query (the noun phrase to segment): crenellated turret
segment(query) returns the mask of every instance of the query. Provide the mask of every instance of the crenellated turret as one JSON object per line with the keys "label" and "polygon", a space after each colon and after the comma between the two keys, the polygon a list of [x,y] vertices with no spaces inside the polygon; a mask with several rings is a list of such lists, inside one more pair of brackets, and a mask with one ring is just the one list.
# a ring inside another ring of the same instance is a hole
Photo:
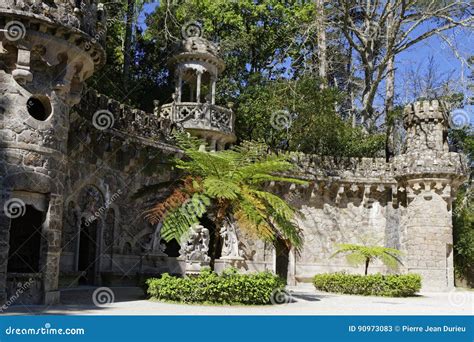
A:
{"label": "crenellated turret", "polygon": [[2,193],[0,201],[0,240],[8,242],[0,244],[0,302],[15,291],[15,284],[31,280],[29,299],[34,303],[51,303],[59,301],[58,273],[62,224],[63,196],[65,175],[67,171],[67,160],[66,153],[69,128],[69,109],[80,101],[83,84],[106,60],[102,44],[105,38],[105,15],[102,5],[94,1],[16,1],[8,0],[0,2],[0,186]]}
{"label": "crenellated turret", "polygon": [[398,183],[397,189],[399,202],[402,207],[407,209],[401,211],[401,224],[400,245],[405,254],[404,268],[408,272],[420,273],[423,278],[423,290],[436,290],[451,289],[454,285],[453,251],[452,212],[452,202],[455,197],[456,190],[466,177],[468,169],[464,155],[449,151],[447,136],[449,121],[449,116],[446,105],[442,102],[436,100],[428,101],[417,102],[405,108],[404,117],[404,124],[407,131],[405,153],[394,158],[393,164],[394,176]]}

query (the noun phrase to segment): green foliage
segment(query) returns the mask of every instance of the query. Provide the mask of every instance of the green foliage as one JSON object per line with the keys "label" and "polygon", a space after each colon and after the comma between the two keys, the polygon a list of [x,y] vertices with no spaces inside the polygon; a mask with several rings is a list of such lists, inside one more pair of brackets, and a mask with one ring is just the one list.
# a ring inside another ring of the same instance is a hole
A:
{"label": "green foliage", "polygon": [[399,258],[402,254],[399,250],[391,248],[379,246],[368,246],[352,244],[338,244],[338,250],[331,256],[333,257],[341,253],[346,254],[346,258],[349,263],[355,265],[361,265],[365,264],[365,274],[367,274],[369,263],[377,259],[383,262],[388,268],[395,269],[401,262]]}
{"label": "green foliage", "polygon": [[471,167],[471,173],[468,181],[461,186],[457,194],[456,199],[453,204],[453,223],[454,245],[454,259],[456,272],[459,277],[467,279],[471,286],[474,284],[474,198],[473,194],[474,190],[473,185],[472,172],[474,152],[474,131],[472,127],[468,127],[463,129],[449,130],[449,137],[452,144],[460,151],[466,154]]}
{"label": "green foliage", "polygon": [[374,296],[403,297],[412,296],[421,290],[421,276],[417,274],[395,275],[388,275],[376,274],[363,276],[341,273],[327,274],[319,274],[314,277],[313,282],[316,289],[328,292],[359,295]]}
{"label": "green foliage", "polygon": [[181,278],[173,277],[166,273],[159,279],[154,278],[146,280],[148,287],[147,292],[152,299],[185,303],[233,304],[256,305],[269,304],[272,294],[276,291],[284,288],[285,282],[277,276],[268,272],[264,272],[249,274],[240,274],[234,269],[226,269],[220,276],[209,269],[205,267],[199,275]]}
{"label": "green foliage", "polygon": [[[217,227],[225,220],[237,221],[239,228],[258,238],[272,241],[281,236],[287,243],[299,248],[302,243],[302,234],[295,220],[299,212],[281,198],[265,190],[266,185],[272,181],[305,184],[307,182],[282,175],[294,169],[287,156],[270,153],[265,145],[247,142],[230,150],[214,152],[208,152],[198,147],[202,142],[195,138],[189,138],[183,133],[176,136],[179,147],[184,151],[185,157],[175,161],[176,167],[183,170],[182,186],[164,201],[160,201],[149,213],[151,223],[163,222],[161,233],[166,242],[174,239],[180,241],[192,224],[197,223],[204,213],[211,212]],[[160,215],[157,221],[154,212]],[[163,202],[168,203],[164,208]],[[193,180],[191,185],[189,179]]]}
{"label": "green foliage", "polygon": [[359,127],[353,128],[350,123],[344,121],[336,111],[336,105],[343,99],[341,94],[335,89],[320,89],[320,81],[311,77],[305,76],[295,80],[261,81],[249,84],[241,93],[236,106],[237,115],[237,133],[240,138],[251,140],[263,139],[265,143],[274,148],[286,148],[307,153],[340,157],[344,156],[365,157],[377,156],[383,151],[385,140],[382,134],[367,134]]}

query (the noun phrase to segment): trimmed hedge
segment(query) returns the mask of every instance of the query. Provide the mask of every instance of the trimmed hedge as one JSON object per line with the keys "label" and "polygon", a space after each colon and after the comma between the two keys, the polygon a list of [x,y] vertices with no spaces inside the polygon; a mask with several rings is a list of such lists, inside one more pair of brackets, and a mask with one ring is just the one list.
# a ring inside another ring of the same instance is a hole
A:
{"label": "trimmed hedge", "polygon": [[403,297],[412,296],[421,289],[421,276],[417,274],[393,275],[371,274],[373,275],[363,275],[340,273],[327,273],[325,274],[319,274],[314,277],[313,282],[314,286],[319,290],[328,292],[359,295],[374,296]]}
{"label": "trimmed hedge", "polygon": [[272,296],[276,291],[281,290],[285,287],[285,282],[277,276],[268,272],[262,272],[250,274],[240,274],[234,269],[226,269],[220,276],[206,267],[199,275],[193,276],[187,276],[183,278],[173,277],[166,273],[159,279],[155,278],[149,279],[146,282],[148,286],[147,292],[152,299],[185,303],[231,304],[257,305],[262,304],[269,304]]}

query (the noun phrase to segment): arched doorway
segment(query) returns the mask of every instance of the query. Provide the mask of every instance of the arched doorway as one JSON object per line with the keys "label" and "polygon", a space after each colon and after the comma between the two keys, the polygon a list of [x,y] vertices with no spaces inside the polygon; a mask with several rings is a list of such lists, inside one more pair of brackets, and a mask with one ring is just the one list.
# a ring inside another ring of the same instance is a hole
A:
{"label": "arched doorway", "polygon": [[286,243],[282,239],[278,239],[275,243],[275,273],[282,278],[286,280],[288,279],[289,264],[290,254],[290,250]]}
{"label": "arched doorway", "polygon": [[95,285],[96,281],[97,249],[97,219],[89,224],[88,221],[82,220],[79,236],[78,261],[78,271],[82,272],[79,281],[79,285]]}
{"label": "arched doorway", "polygon": [[41,250],[42,237],[41,232],[43,223],[45,219],[45,213],[27,204],[23,215],[12,219],[10,227],[9,250],[7,272],[12,273],[34,273],[39,272],[40,268]]}
{"label": "arched doorway", "polygon": [[80,192],[78,198],[78,205],[80,209],[81,220],[80,220],[78,245],[76,251],[76,261],[77,269],[81,274],[79,280],[79,285],[99,285],[100,281],[99,275],[100,269],[100,256],[102,252],[102,231],[106,209],[104,197],[101,191],[94,186],[86,186]]}

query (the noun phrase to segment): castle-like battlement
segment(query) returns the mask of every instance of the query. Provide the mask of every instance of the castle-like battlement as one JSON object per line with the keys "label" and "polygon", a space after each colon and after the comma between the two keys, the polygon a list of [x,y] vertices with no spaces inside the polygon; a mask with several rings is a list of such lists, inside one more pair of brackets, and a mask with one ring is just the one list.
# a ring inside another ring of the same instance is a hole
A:
{"label": "castle-like battlement", "polygon": [[420,101],[407,105],[404,109],[404,121],[405,127],[409,127],[423,121],[435,121],[443,123],[447,123],[448,118],[447,105],[443,101],[435,100],[427,101]]}
{"label": "castle-like battlement", "polygon": [[[76,107],[76,111],[87,120],[96,126],[100,129],[115,129],[138,137],[147,138],[155,140],[163,140],[164,133],[163,130],[163,123],[161,119],[155,115],[123,104],[117,101],[97,92],[93,88],[84,92],[83,101]],[[99,115],[102,111],[102,117]],[[103,122],[99,122],[102,118]]]}
{"label": "castle-like battlement", "polygon": [[0,11],[4,16],[19,17],[30,20],[32,28],[40,22],[52,24],[61,24],[69,30],[72,29],[77,32],[81,31],[101,43],[105,42],[105,35],[106,17],[103,5],[93,0],[58,1],[16,0],[3,0],[0,4]]}

